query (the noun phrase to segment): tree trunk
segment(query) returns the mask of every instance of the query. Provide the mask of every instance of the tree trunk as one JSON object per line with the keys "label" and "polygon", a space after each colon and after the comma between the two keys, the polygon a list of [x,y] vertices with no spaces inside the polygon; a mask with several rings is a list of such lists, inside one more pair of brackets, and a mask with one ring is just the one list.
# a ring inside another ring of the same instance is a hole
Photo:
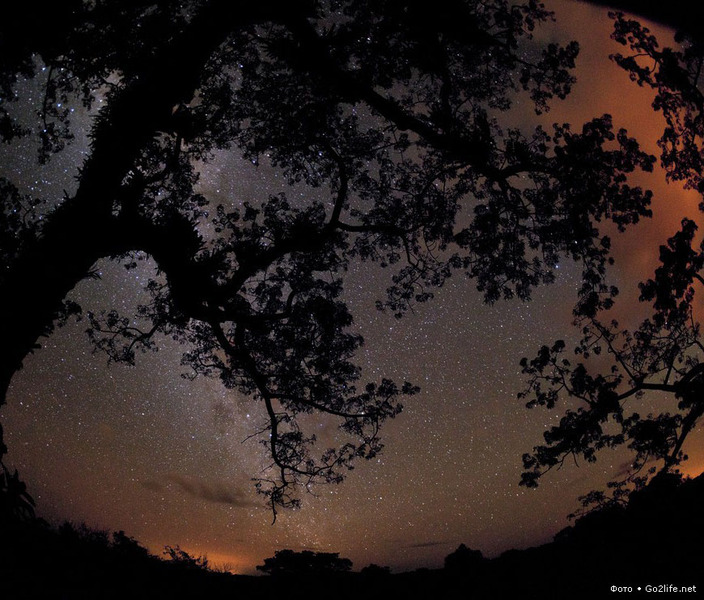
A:
{"label": "tree trunk", "polygon": [[[0,405],[4,403],[11,379],[26,356],[38,347],[39,338],[51,334],[68,293],[88,274],[95,263],[100,259],[140,248],[129,232],[124,214],[119,214],[125,191],[123,183],[146,144],[160,131],[168,130],[173,108],[193,98],[203,67],[231,31],[262,18],[273,16],[285,4],[277,2],[253,7],[240,5],[224,0],[215,0],[206,6],[180,35],[147,63],[139,76],[113,97],[97,117],[92,136],[91,154],[80,172],[80,184],[74,197],[66,200],[46,218],[40,235],[7,269],[0,295]],[[172,239],[169,245],[173,247],[179,243]]]}

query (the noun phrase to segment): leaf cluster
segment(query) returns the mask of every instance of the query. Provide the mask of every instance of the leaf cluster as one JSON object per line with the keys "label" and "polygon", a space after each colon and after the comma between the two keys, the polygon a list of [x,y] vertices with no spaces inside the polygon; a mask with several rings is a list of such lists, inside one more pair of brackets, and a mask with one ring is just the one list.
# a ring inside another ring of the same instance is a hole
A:
{"label": "leaf cluster", "polygon": [[[652,315],[631,332],[614,321],[604,323],[600,316],[612,307],[617,290],[608,290],[596,277],[597,293],[577,307],[575,315],[583,336],[574,349],[576,360],[565,357],[565,342],[542,347],[535,358],[520,363],[528,385],[518,398],[528,399],[527,407],[544,406],[552,411],[559,400],[569,398],[578,405],[567,410],[558,424],[544,433],[545,442],[523,456],[525,470],[521,484],[533,487],[546,472],[562,465],[568,457],[594,462],[599,450],[626,444],[634,456],[625,478],[609,483],[610,494],[597,490],[581,498],[584,507],[598,508],[611,504],[623,504],[632,490],[642,488],[655,473],[672,471],[687,457],[682,448],[704,412],[702,380],[703,347],[694,292],[703,283],[704,245],[696,242],[697,222],[685,217],[680,228],[660,249],[660,263],[652,278],[640,284],[640,301],[652,304]],[[702,192],[702,101],[699,80],[704,53],[698,40],[683,40],[682,49],[660,48],[655,37],[641,23],[614,12],[614,40],[629,48],[631,55],[615,54],[612,59],[628,72],[634,82],[655,89],[654,109],[663,113],[667,125],[659,143],[662,151],[660,161],[670,181],[683,181],[686,187]],[[658,408],[643,416],[633,401],[645,405],[649,397],[660,398]]]}

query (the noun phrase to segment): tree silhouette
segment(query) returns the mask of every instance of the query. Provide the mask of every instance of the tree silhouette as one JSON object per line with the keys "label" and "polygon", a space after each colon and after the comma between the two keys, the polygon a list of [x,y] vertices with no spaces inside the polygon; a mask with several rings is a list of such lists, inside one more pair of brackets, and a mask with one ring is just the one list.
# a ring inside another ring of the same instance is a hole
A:
{"label": "tree silhouette", "polygon": [[[533,453],[524,455],[523,485],[535,486],[542,475],[571,457],[594,461],[599,450],[626,444],[634,453],[631,471],[624,479],[610,482],[611,494],[596,490],[582,498],[585,507],[625,502],[632,489],[642,487],[654,473],[673,471],[686,457],[683,444],[704,413],[704,352],[695,300],[695,289],[704,283],[704,244],[695,244],[696,222],[684,217],[680,229],[660,249],[660,263],[652,279],[640,284],[640,301],[652,303],[652,314],[633,332],[601,315],[611,306],[616,289],[595,302],[596,311],[576,311],[576,321],[584,335],[574,350],[577,361],[565,357],[566,344],[561,341],[542,347],[536,358],[521,363],[529,385],[520,396],[529,399],[528,407],[540,405],[552,409],[561,396],[569,396],[581,404],[575,409],[568,409],[559,424],[545,433],[545,444],[535,447]],[[628,72],[632,80],[655,91],[654,110],[662,112],[667,125],[658,143],[661,150],[660,161],[669,181],[684,183],[684,187],[704,194],[703,170],[704,98],[700,90],[704,49],[699,41],[679,33],[682,49],[660,48],[650,30],[620,13],[612,13],[615,23],[613,38],[628,49],[629,54],[616,54],[611,58]],[[610,358],[610,370],[597,369],[591,359],[600,355]],[[660,394],[660,412],[639,413],[651,405],[653,394]]]}
{"label": "tree silhouette", "polygon": [[385,578],[391,575],[391,568],[387,566],[381,566],[374,563],[369,564],[361,569],[360,574],[365,577],[374,579]]}
{"label": "tree silhouette", "polygon": [[183,569],[200,570],[207,570],[209,567],[209,562],[206,556],[194,556],[183,550],[178,545],[174,547],[166,545],[163,554],[168,557],[170,563]]}
{"label": "tree silhouette", "polygon": [[[560,255],[582,261],[584,276],[579,302],[583,313],[595,313],[609,256],[609,239],[599,231],[599,222],[610,219],[621,229],[649,215],[650,194],[625,182],[634,169],[651,169],[652,159],[605,114],[577,128],[564,124],[519,127],[507,115],[517,97],[530,101],[538,114],[571,91],[577,43],[540,45],[531,33],[552,17],[540,3],[448,1],[440,12],[420,1],[318,0],[235,4],[224,0],[139,1],[126,4],[72,0],[37,24],[46,7],[30,0],[7,8],[0,35],[0,133],[6,142],[36,134],[39,162],[50,162],[76,135],[71,108],[83,104],[91,114],[89,154],[78,168],[77,189],[59,201],[38,200],[7,177],[0,179],[3,207],[0,222],[0,396],[4,402],[11,379],[42,338],[82,309],[68,295],[101,258],[119,260],[128,268],[148,255],[159,272],[145,287],[151,300],[127,317],[115,310],[87,315],[91,341],[113,361],[133,363],[138,353],[156,348],[163,335],[185,344],[183,363],[196,375],[218,376],[225,386],[259,398],[268,422],[259,433],[271,456],[271,468],[256,483],[273,508],[298,504],[296,485],[339,481],[355,458],[372,458],[381,448],[379,426],[401,410],[400,398],[418,391],[410,382],[363,382],[353,356],[364,340],[349,330],[354,317],[341,297],[346,269],[352,260],[375,262],[393,271],[387,293],[378,306],[400,316],[457,271],[473,278],[487,300],[529,296],[534,286],[551,282]],[[199,184],[200,168],[229,149],[279,172],[297,191],[295,200],[284,194],[257,199],[233,198],[218,205]],[[303,431],[296,417],[313,411],[336,416],[347,439],[336,447],[316,452],[314,436]],[[34,130],[19,117],[22,79],[38,78],[44,90]]]}
{"label": "tree silhouette", "polygon": [[465,575],[474,574],[477,570],[481,568],[486,560],[483,556],[481,551],[468,548],[465,544],[460,544],[457,549],[445,557],[444,564],[444,568],[448,571]]}
{"label": "tree silhouette", "polygon": [[273,575],[294,575],[315,574],[348,572],[352,566],[352,561],[346,558],[340,558],[338,553],[315,552],[307,550],[297,552],[289,549],[285,549],[276,552],[274,557],[266,558],[263,565],[257,565],[257,570]]}

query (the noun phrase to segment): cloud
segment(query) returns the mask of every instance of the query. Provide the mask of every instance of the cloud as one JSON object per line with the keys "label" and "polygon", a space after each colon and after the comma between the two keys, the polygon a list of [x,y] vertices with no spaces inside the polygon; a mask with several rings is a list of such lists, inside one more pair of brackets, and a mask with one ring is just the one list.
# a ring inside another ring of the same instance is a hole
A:
{"label": "cloud", "polygon": [[161,492],[165,489],[164,485],[155,481],[148,481],[140,481],[140,485],[145,488],[151,491],[157,492]]}
{"label": "cloud", "polygon": [[423,548],[427,548],[445,545],[449,543],[444,541],[425,541],[427,542],[422,542],[411,544],[404,547],[411,549]]}
{"label": "cloud", "polygon": [[235,507],[253,507],[259,505],[246,497],[242,491],[231,484],[208,481],[195,477],[188,476],[177,473],[168,473],[164,478],[166,482],[152,481],[141,481],[142,486],[152,491],[163,492],[171,485],[175,485],[183,492],[193,497],[213,503],[224,504]]}

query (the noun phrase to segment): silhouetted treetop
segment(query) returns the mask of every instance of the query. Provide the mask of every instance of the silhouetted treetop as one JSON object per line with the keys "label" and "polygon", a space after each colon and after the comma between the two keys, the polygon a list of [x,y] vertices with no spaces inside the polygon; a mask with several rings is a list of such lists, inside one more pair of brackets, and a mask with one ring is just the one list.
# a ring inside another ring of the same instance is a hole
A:
{"label": "silhouetted treetop", "polygon": [[374,563],[370,563],[370,564],[362,568],[360,572],[361,575],[367,578],[373,579],[377,579],[389,577],[391,574],[391,568],[387,566],[381,566]]}
{"label": "silhouetted treetop", "polygon": [[[610,219],[621,229],[649,214],[650,193],[627,183],[628,172],[651,169],[653,160],[605,114],[581,126],[519,124],[508,113],[517,97],[542,113],[571,90],[577,44],[541,44],[532,33],[552,18],[540,2],[450,0],[439,10],[424,3],[370,0],[240,3],[217,0],[118,3],[72,1],[48,27],[34,29],[39,3],[14,4],[0,26],[0,45],[9,52],[0,69],[0,134],[7,143],[24,134],[37,136],[39,161],[50,161],[75,135],[74,108],[82,104],[90,111],[90,150],[78,171],[77,190],[47,205],[25,193],[8,175],[0,181],[4,209],[0,217],[0,252],[5,268],[0,275],[0,377],[2,393],[38,340],[80,309],[67,295],[99,259],[111,257],[129,266],[149,255],[160,271],[145,287],[151,299],[133,315],[87,313],[92,341],[114,361],[133,362],[140,351],[154,349],[161,335],[185,343],[184,363],[197,375],[218,375],[225,385],[261,399],[267,422],[259,432],[272,458],[271,468],[257,483],[274,508],[298,503],[293,485],[339,481],[355,457],[372,458],[381,448],[379,424],[401,411],[400,398],[418,390],[408,382],[364,382],[353,358],[363,339],[349,330],[354,318],[342,297],[344,274],[352,260],[371,261],[392,269],[391,284],[378,306],[400,316],[414,304],[427,301],[454,271],[473,277],[488,302],[515,296],[527,300],[534,286],[553,281],[555,264],[565,255],[584,264],[578,311],[589,316],[610,299],[603,279],[611,241],[599,231],[599,222]],[[200,182],[201,165],[219,160],[227,150],[280,173],[296,190],[296,197],[228,198],[218,204]],[[313,454],[316,438],[301,429],[296,416],[315,410],[338,417],[348,441]],[[22,105],[20,81],[33,76],[44,91],[40,106]],[[23,126],[18,112],[36,111],[34,130]]]}
{"label": "silhouetted treetop", "polygon": [[473,574],[482,566],[486,559],[483,556],[481,551],[471,549],[464,544],[460,544],[457,549],[445,557],[444,564],[444,568],[449,571],[460,574],[469,575]]}
{"label": "silhouetted treetop", "polygon": [[352,561],[346,558],[340,558],[339,553],[317,552],[306,550],[298,552],[288,549],[277,551],[274,557],[266,558],[263,565],[255,567],[259,570],[271,575],[303,575],[346,572],[352,568]]}

